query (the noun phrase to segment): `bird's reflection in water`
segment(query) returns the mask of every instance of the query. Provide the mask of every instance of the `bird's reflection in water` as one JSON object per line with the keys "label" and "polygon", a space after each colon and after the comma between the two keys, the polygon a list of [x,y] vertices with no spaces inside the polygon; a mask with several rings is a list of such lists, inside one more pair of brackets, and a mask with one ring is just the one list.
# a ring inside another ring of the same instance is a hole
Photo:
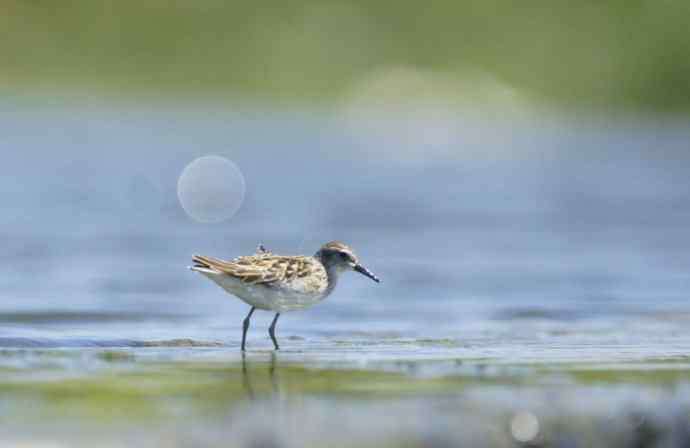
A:
{"label": "bird's reflection in water", "polygon": [[[242,374],[243,384],[249,398],[252,399],[256,398],[255,386],[261,384],[260,378],[263,377],[255,368],[253,372],[248,369],[251,365],[246,354],[242,352]],[[271,352],[268,367],[268,372],[271,385],[272,395],[278,396],[280,394],[280,390],[277,378],[277,357],[275,352]],[[263,365],[263,361],[258,361],[257,365]]]}

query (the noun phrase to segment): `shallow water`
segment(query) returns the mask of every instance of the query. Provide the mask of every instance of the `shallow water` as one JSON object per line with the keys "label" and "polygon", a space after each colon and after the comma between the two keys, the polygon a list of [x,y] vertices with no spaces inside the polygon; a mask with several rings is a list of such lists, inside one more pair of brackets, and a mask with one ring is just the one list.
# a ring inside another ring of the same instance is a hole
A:
{"label": "shallow water", "polygon": [[[537,442],[557,446],[655,446],[678,446],[689,440],[690,327],[689,266],[690,126],[686,120],[652,117],[605,120],[562,115],[491,119],[460,112],[437,124],[444,139],[426,135],[402,143],[395,131],[408,122],[389,122],[375,135],[335,111],[289,113],[255,108],[228,109],[200,106],[177,109],[14,98],[0,105],[2,163],[0,233],[4,275],[0,279],[0,414],[4,423],[0,435],[7,444],[38,443],[92,446],[219,446],[230,439],[247,446],[397,445],[424,446],[505,446],[513,443],[509,422],[522,411],[535,415],[541,425]],[[248,307],[186,269],[192,252],[227,257],[253,252],[259,242],[278,253],[310,253],[332,238],[352,243],[364,263],[383,280],[380,285],[352,273],[328,300],[306,311],[282,316],[277,331],[283,349],[272,358],[267,330],[272,315],[256,312],[249,335],[247,358],[239,354],[240,326]],[[188,161],[205,154],[218,154],[234,160],[246,175],[247,197],[237,216],[221,225],[204,225],[189,219],[176,203],[176,179]]]}
{"label": "shallow water", "polygon": [[530,427],[520,429],[521,415],[536,420],[539,429],[529,439],[533,444],[551,446],[683,446],[688,436],[690,357],[652,359],[642,362],[508,362],[504,359],[476,359],[465,357],[462,350],[449,350],[443,341],[430,341],[401,348],[393,344],[367,344],[343,347],[336,343],[307,343],[289,341],[297,346],[277,353],[256,349],[243,356],[227,347],[188,347],[23,349],[3,350],[0,408],[3,414],[2,441],[10,444],[56,442],[70,446],[224,446],[230,440],[241,446],[382,446],[511,446],[520,435],[532,434]]}

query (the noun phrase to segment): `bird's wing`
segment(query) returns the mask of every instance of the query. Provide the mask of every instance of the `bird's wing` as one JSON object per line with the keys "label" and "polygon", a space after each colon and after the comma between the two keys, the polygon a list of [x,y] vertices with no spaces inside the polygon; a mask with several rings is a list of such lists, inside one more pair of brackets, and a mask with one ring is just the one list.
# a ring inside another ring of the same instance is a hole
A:
{"label": "bird's wing", "polygon": [[231,261],[227,261],[211,257],[195,255],[193,260],[197,267],[212,269],[219,273],[229,275],[238,279],[247,284],[267,284],[279,281],[287,281],[308,275],[312,267],[313,260],[308,257],[297,256],[291,257],[266,254],[240,257]]}

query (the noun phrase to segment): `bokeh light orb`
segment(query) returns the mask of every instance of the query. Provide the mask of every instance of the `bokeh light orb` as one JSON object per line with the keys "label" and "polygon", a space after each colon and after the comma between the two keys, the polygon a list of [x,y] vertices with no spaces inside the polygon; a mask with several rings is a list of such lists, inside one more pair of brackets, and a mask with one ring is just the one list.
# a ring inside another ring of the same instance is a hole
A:
{"label": "bokeh light orb", "polygon": [[228,159],[218,156],[203,156],[192,161],[184,169],[178,179],[177,192],[180,203],[185,212],[194,220],[205,223],[218,223],[231,218],[239,209],[243,201],[245,193],[245,179],[238,166]]}
{"label": "bokeh light orb", "polygon": [[540,427],[538,418],[533,413],[522,411],[515,414],[512,418],[510,424],[510,428],[511,434],[516,441],[522,443],[529,443],[534,441],[537,437],[539,435]]}

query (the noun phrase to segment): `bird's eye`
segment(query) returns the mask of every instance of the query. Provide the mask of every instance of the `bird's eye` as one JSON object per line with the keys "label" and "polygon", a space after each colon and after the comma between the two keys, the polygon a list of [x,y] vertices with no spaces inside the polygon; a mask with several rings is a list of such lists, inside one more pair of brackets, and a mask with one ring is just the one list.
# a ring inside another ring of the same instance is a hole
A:
{"label": "bird's eye", "polygon": [[339,255],[342,260],[349,261],[350,257],[349,254],[348,254],[344,252],[340,252]]}

